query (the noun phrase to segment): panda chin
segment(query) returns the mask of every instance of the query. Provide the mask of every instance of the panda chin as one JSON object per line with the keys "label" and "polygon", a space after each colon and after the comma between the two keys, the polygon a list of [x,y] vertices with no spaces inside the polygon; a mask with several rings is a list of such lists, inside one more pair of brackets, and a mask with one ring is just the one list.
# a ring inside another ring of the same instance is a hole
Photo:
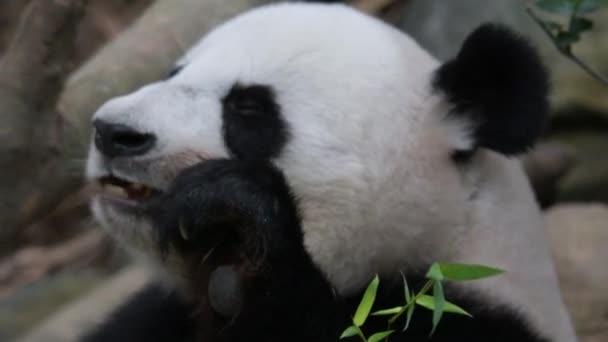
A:
{"label": "panda chin", "polygon": [[91,210],[95,219],[108,234],[134,256],[139,257],[148,258],[157,254],[157,245],[149,219],[145,215],[137,206],[120,202],[115,199],[110,199],[102,195],[94,197],[91,201]]}

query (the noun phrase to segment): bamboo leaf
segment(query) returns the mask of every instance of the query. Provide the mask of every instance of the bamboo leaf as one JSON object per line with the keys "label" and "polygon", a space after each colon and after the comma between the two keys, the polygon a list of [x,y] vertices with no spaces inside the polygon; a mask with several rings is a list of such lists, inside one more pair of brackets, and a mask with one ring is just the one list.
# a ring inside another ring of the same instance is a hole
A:
{"label": "bamboo leaf", "polygon": [[434,307],[432,321],[433,326],[430,335],[433,335],[442,317],[444,310],[445,302],[445,298],[442,283],[439,281],[435,281],[433,289]]}
{"label": "bamboo leaf", "polygon": [[[444,308],[443,311],[445,312],[463,315],[470,317],[472,317],[472,315],[460,307],[446,300],[444,304]],[[434,311],[435,307],[434,298],[433,296],[426,295],[422,295],[417,298],[416,303],[421,306],[430,310]]]}
{"label": "bamboo leaf", "polygon": [[406,331],[408,328],[412,319],[415,308],[415,303],[409,304],[412,300],[412,295],[408,285],[407,280],[404,274],[402,273],[401,273],[403,280],[404,288],[404,292],[406,301],[406,305],[410,305],[407,310],[406,315],[406,321],[402,330],[402,331]]}
{"label": "bamboo leaf", "polygon": [[555,41],[557,45],[560,50],[569,50],[571,45],[577,42],[580,38],[580,37],[577,33],[568,31],[569,32],[559,32],[555,38]]}
{"label": "bamboo leaf", "polygon": [[569,31],[578,34],[580,34],[593,28],[593,22],[587,18],[577,17],[578,18],[573,18],[570,22]]}
{"label": "bamboo leaf", "polygon": [[416,305],[411,305],[408,309],[406,315],[406,322],[402,331],[406,331],[408,328],[410,324]]}
{"label": "bamboo leaf", "polygon": [[357,309],[354,317],[353,322],[355,326],[360,327],[364,324],[370,312],[375,300],[379,283],[379,279],[377,274],[370,283],[367,288]]}
{"label": "bamboo leaf", "polygon": [[433,263],[429,269],[429,270],[426,275],[427,278],[430,279],[437,281],[442,281],[444,278],[440,264],[436,263]]}
{"label": "bamboo leaf", "polygon": [[503,270],[482,265],[469,264],[447,263],[442,263],[437,265],[443,278],[447,280],[459,281],[474,280],[495,276],[504,273]]}
{"label": "bamboo leaf", "polygon": [[394,315],[398,313],[402,310],[403,307],[402,306],[398,306],[392,308],[380,310],[374,312],[370,314],[373,316],[392,315]]}
{"label": "bamboo leaf", "polygon": [[372,335],[368,338],[368,342],[378,342],[384,339],[394,332],[395,331],[391,330],[389,331],[379,332]]}
{"label": "bamboo leaf", "polygon": [[[588,13],[596,10],[600,8],[608,6],[608,0],[539,0],[535,3],[537,7],[545,11],[553,14],[557,14],[566,16],[570,16],[575,13]],[[580,4],[576,4],[580,1]]]}
{"label": "bamboo leaf", "polygon": [[405,276],[403,272],[401,272],[401,274],[404,286],[404,291],[406,303],[406,306],[411,300],[411,292],[410,292],[406,277]]}
{"label": "bamboo leaf", "polygon": [[351,337],[359,334],[359,330],[360,331],[358,327],[353,325],[354,326],[350,326],[344,330],[340,337],[340,339]]}

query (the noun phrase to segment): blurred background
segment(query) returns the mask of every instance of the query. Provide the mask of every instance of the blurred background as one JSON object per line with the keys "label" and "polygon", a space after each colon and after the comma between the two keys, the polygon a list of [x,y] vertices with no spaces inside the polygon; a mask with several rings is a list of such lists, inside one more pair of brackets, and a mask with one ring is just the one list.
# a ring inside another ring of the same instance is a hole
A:
{"label": "blurred background", "polygon": [[[89,121],[96,108],[106,100],[163,77],[177,57],[206,32],[226,19],[250,8],[271,1],[251,0],[0,0],[0,341],[71,341],[84,329],[98,321],[122,300],[145,284],[149,275],[112,244],[90,218],[87,203],[88,191],[82,178],[90,127]],[[352,0],[350,4],[408,32],[439,59],[444,60],[455,54],[465,36],[480,23],[488,21],[502,22],[529,37],[540,50],[552,74],[552,122],[540,145],[525,158],[525,166],[545,212],[547,233],[552,243],[565,299],[570,308],[582,342],[608,341],[608,186],[608,84],[597,79],[560,53],[553,42],[525,9],[534,2],[519,0]],[[608,8],[598,8],[583,15],[594,23],[572,46],[573,53],[599,74],[608,77]],[[557,13],[540,13],[544,17],[559,23],[568,21]]]}

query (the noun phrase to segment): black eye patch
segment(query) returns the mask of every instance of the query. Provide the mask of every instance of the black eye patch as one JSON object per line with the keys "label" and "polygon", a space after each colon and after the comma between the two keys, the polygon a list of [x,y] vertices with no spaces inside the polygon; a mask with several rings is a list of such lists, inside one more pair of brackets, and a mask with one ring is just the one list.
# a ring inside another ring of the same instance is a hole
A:
{"label": "black eye patch", "polygon": [[230,151],[236,158],[246,160],[266,160],[278,156],[288,137],[287,127],[282,117],[280,108],[275,99],[275,94],[271,87],[264,85],[250,85],[246,86],[236,83],[222,100],[223,110],[223,132],[226,145]]}

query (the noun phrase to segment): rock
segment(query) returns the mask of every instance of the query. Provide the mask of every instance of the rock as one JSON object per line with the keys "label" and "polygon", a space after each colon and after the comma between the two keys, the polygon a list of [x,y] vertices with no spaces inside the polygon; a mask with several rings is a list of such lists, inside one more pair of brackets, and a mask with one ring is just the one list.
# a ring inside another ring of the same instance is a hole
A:
{"label": "rock", "polygon": [[67,304],[90,291],[100,281],[100,275],[93,272],[84,271],[76,273],[64,272],[45,277],[37,281],[21,287],[0,299],[0,341],[11,341],[16,337],[28,332],[47,318],[55,313],[58,308]]}
{"label": "rock", "polygon": [[537,199],[542,208],[546,208],[554,203],[558,196],[558,191],[559,183],[569,172],[575,165],[577,161],[574,150],[570,146],[557,142],[544,142],[539,144],[523,158],[523,163],[525,171],[529,178]]}
{"label": "rock", "polygon": [[[552,134],[551,138],[560,141],[574,149],[576,152],[577,163],[559,185],[558,201],[575,202],[608,202],[608,159],[603,157],[608,149],[608,129],[576,129],[571,127],[566,131],[565,129],[557,134]],[[608,87],[606,93],[608,98]]]}
{"label": "rock", "polygon": [[565,301],[571,311],[574,322],[582,342],[593,342],[608,341],[608,206],[601,204],[565,204],[552,208],[546,212],[545,220],[547,234],[551,242],[554,255]]}

